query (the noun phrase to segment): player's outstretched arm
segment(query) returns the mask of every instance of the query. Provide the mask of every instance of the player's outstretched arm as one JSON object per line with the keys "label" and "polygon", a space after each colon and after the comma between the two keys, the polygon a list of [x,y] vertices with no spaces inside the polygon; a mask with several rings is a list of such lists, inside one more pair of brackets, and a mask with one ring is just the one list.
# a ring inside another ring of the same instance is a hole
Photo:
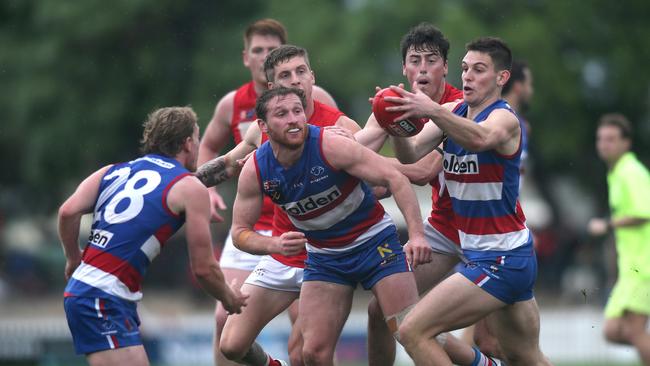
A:
{"label": "player's outstretched arm", "polygon": [[402,164],[396,159],[389,159],[397,169],[409,179],[411,183],[422,186],[428,184],[432,179],[436,178],[442,169],[443,155],[438,149],[431,152],[412,164]]}
{"label": "player's outstretched arm", "polygon": [[279,237],[270,237],[261,235],[254,231],[253,227],[259,218],[262,206],[262,200],[263,198],[253,156],[246,162],[239,177],[238,187],[233,210],[233,218],[231,231],[234,245],[239,249],[250,253],[259,255],[276,253],[284,255],[295,255],[300,253],[304,249],[306,241],[303,233],[297,232],[290,232],[284,233]]}
{"label": "player's outstretched arm", "polygon": [[[396,156],[402,163],[409,164],[417,161],[432,151],[442,142],[444,135],[440,128],[434,124],[430,123],[426,123],[420,133],[415,136],[408,138],[393,137],[392,139]],[[428,117],[426,113],[432,105],[438,105],[426,95],[419,90],[415,82],[412,89],[417,91],[413,94],[405,90],[402,85],[396,86],[391,84],[390,89],[402,97],[385,96],[384,100],[398,105],[385,107],[385,111],[389,112],[402,113],[393,120],[396,122],[411,118],[418,118]],[[420,113],[422,117],[415,117]],[[408,95],[411,99],[406,99]]]}
{"label": "player's outstretched arm", "polygon": [[323,139],[323,155],[333,167],[344,170],[350,174],[373,185],[387,186],[393,194],[396,202],[407,223],[411,250],[407,255],[414,266],[431,261],[431,249],[425,241],[421,215],[415,194],[407,178],[402,174],[386,159],[357,143],[351,140],[335,134],[326,133]]}
{"label": "player's outstretched arm", "polygon": [[477,152],[491,150],[495,150],[499,153],[506,155],[510,155],[516,152],[519,147],[521,129],[517,118],[513,113],[505,109],[497,109],[491,112],[487,119],[479,124],[469,119],[461,117],[456,115],[446,108],[441,108],[436,110],[436,114],[433,120],[455,142],[467,150]]}
{"label": "player's outstretched arm", "polygon": [[98,195],[100,183],[103,177],[110,166],[106,166],[92,174],[79,184],[76,190],[60,207],[58,211],[58,232],[66,260],[66,264],[64,274],[67,281],[70,277],[81,261],[82,253],[78,244],[80,224],[82,216],[93,211]]}
{"label": "player's outstretched arm", "polygon": [[248,129],[242,141],[226,154],[211,160],[205,163],[198,168],[196,174],[197,178],[207,187],[215,186],[225,181],[238,174],[242,166],[241,160],[246,158],[249,154],[257,149],[261,143],[261,131],[257,124],[252,124]]}
{"label": "player's outstretched arm", "polygon": [[323,127],[329,131],[354,140],[357,132],[361,131],[361,127],[353,120],[348,117],[343,115],[344,116],[339,117],[334,126],[329,126]]}
{"label": "player's outstretched arm", "polygon": [[354,136],[357,141],[371,150],[375,152],[379,151],[385,142],[388,136],[386,132],[378,123],[374,115],[375,114],[371,114],[368,119],[363,129],[355,134]]}
{"label": "player's outstretched arm", "polygon": [[340,117],[337,119],[335,126],[342,128],[346,130],[353,135],[360,131],[361,129],[357,122],[348,117],[344,115]]}
{"label": "player's outstretched arm", "polygon": [[210,207],[207,188],[195,177],[185,177],[178,182],[170,189],[167,200],[167,204],[174,213],[184,213],[186,224],[185,234],[186,233],[191,269],[195,277],[203,289],[212,296],[222,302],[227,311],[231,313],[241,313],[241,307],[246,305],[247,297],[229,287],[225,282],[224,276],[217,261],[214,256],[209,226],[210,222]]}
{"label": "player's outstretched arm", "polygon": [[[420,91],[411,92],[392,86],[390,88],[401,95],[401,97],[386,97],[387,101],[393,102],[400,105],[388,107],[387,110],[403,113],[396,120],[407,118],[429,118],[443,131],[458,144],[470,151],[479,152],[493,149],[502,154],[509,155],[518,150],[521,130],[518,119],[513,113],[505,109],[499,109],[492,111],[486,120],[479,124],[467,118],[458,116],[451,111],[457,103],[448,103],[444,105],[440,105],[434,102]],[[417,145],[422,145],[419,141]]]}

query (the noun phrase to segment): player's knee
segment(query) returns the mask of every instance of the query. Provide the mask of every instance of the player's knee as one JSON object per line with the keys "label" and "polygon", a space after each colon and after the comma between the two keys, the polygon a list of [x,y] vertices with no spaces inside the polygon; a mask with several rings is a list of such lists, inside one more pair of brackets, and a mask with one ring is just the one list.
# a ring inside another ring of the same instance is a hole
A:
{"label": "player's knee", "polygon": [[232,339],[226,336],[227,337],[222,337],[219,347],[221,352],[228,360],[235,361],[241,360],[246,354],[249,348]]}
{"label": "player's knee", "polygon": [[333,358],[333,349],[330,349],[322,345],[311,344],[304,344],[302,351],[302,358],[304,363],[310,365],[317,365],[330,363]]}
{"label": "player's knee", "polygon": [[446,333],[431,327],[427,328],[423,328],[417,321],[411,318],[406,318],[400,325],[398,329],[397,334],[395,337],[407,350],[409,349],[418,343],[426,339],[434,338],[441,347],[444,347],[447,342],[447,338],[448,334]]}
{"label": "player's knee", "polygon": [[289,352],[289,356],[290,364],[299,366],[304,365],[303,357],[302,353],[302,349],[298,347],[299,348],[290,349]]}
{"label": "player's knee", "polygon": [[416,342],[419,337],[419,333],[416,328],[409,322],[405,322],[400,324],[396,333],[393,333],[394,338],[402,345],[408,350],[412,344]]}
{"label": "player's knee", "polygon": [[303,365],[302,348],[302,341],[301,337],[292,336],[289,340],[288,345],[288,352],[291,365]]}
{"label": "player's knee", "polygon": [[497,339],[494,337],[475,337],[474,342],[481,352],[487,355],[499,358],[503,358],[502,357],[500,349]]}

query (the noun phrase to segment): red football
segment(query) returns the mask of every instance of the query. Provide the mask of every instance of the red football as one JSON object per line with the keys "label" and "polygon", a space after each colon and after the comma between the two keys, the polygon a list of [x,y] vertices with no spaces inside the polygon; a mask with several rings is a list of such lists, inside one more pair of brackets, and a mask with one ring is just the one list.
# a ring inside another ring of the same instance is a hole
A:
{"label": "red football", "polygon": [[382,128],[390,134],[395,136],[406,137],[413,136],[419,133],[428,119],[419,119],[413,118],[394,122],[395,118],[399,117],[403,112],[395,112],[387,111],[386,108],[397,104],[385,100],[384,97],[400,97],[400,95],[389,88],[385,88],[377,92],[373,100],[372,111],[377,121]]}

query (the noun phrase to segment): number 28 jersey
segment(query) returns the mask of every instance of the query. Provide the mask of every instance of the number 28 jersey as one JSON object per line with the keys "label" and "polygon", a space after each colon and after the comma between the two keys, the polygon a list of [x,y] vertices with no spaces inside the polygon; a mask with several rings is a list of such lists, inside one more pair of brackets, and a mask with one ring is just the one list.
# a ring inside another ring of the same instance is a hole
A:
{"label": "number 28 jersey", "polygon": [[177,160],[157,155],[150,154],[129,162],[114,165],[105,174],[100,184],[98,197],[95,206],[93,222],[87,245],[83,253],[82,262],[73,274],[65,290],[64,296],[77,296],[100,297],[113,296],[130,301],[138,301],[142,298],[141,287],[142,280],[148,266],[159,253],[166,240],[184,224],[184,217],[174,214],[167,205],[167,195],[171,187],[182,178],[190,174]]}

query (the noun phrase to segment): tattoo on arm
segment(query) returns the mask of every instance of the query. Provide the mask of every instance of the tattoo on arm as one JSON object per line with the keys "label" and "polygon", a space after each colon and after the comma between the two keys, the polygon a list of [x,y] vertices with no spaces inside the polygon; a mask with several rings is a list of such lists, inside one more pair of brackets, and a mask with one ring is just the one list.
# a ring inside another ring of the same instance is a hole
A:
{"label": "tattoo on arm", "polygon": [[231,175],[227,170],[227,165],[224,156],[220,156],[205,163],[198,168],[195,175],[206,187],[210,187],[215,186],[225,181],[231,177]]}

